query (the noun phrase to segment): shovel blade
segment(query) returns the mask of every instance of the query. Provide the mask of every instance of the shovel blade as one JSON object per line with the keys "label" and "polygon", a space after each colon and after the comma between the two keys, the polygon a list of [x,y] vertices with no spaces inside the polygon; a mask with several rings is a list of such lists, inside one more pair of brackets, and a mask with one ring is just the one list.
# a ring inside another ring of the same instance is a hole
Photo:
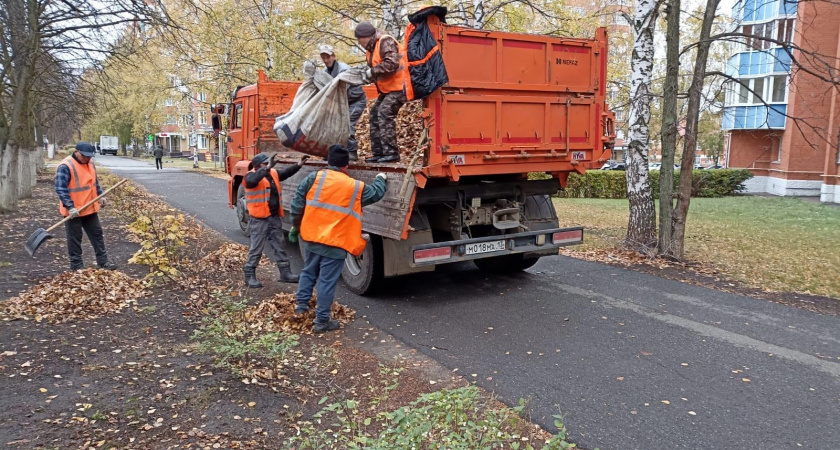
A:
{"label": "shovel blade", "polygon": [[50,234],[43,228],[39,228],[30,236],[25,245],[25,249],[33,258],[36,251],[42,243],[49,239],[53,238],[54,236]]}

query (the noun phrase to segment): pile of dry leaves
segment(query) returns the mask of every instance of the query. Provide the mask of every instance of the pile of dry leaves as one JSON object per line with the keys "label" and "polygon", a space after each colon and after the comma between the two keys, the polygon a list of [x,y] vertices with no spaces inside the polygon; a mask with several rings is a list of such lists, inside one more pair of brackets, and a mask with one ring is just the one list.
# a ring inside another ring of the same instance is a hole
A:
{"label": "pile of dry leaves", "polygon": [[[397,121],[398,145],[403,162],[407,163],[416,151],[419,140],[425,126],[422,115],[423,111],[423,101],[412,101],[407,103],[400,109]],[[360,159],[371,156],[369,113],[370,109],[375,101],[371,99],[368,103],[368,107],[357,123],[356,130],[356,136],[358,143],[358,151]]]}
{"label": "pile of dry leaves", "polygon": [[38,323],[44,320],[53,323],[61,323],[81,319],[93,319],[120,311],[129,304],[146,295],[145,283],[134,279],[122,272],[89,268],[81,271],[65,272],[26,291],[0,304],[0,310],[6,320],[34,318]]}
{"label": "pile of dry leaves", "polygon": [[[237,243],[225,243],[215,250],[208,253],[198,261],[198,266],[201,271],[223,272],[230,273],[240,273],[247,259],[248,247]],[[262,258],[260,266],[267,264],[268,258]]]}
{"label": "pile of dry leaves", "polygon": [[[287,293],[281,293],[263,301],[259,304],[248,308],[245,313],[245,318],[251,330],[272,332],[277,331],[285,331],[298,334],[311,334],[313,330],[313,321],[315,317],[316,299],[314,295],[309,304],[309,311],[298,318],[294,313],[294,308],[296,304],[295,294]],[[346,325],[352,322],[356,316],[355,310],[333,301],[331,312],[332,318]]]}

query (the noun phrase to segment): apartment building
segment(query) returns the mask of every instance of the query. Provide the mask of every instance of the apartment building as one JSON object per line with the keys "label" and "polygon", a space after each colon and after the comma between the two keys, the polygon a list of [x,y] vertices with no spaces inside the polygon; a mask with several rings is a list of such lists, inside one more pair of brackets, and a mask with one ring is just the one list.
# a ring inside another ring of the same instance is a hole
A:
{"label": "apartment building", "polygon": [[840,108],[837,97],[838,87],[827,80],[836,79],[840,46],[840,5],[829,2],[795,2],[783,0],[739,0],[733,9],[733,15],[738,25],[737,32],[747,36],[741,39],[728,63],[727,74],[735,81],[728,83],[722,127],[726,131],[725,158],[727,167],[748,169],[756,176],[746,183],[748,192],[788,196],[822,196],[822,201],[840,203],[840,192],[838,178],[838,123]]}

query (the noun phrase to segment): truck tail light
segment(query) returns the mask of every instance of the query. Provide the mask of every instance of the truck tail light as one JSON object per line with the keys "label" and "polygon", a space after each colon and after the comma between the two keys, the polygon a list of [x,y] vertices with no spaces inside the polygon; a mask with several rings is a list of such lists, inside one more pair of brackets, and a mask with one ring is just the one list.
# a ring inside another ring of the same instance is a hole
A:
{"label": "truck tail light", "polygon": [[451,258],[451,248],[447,246],[448,247],[441,247],[414,251],[414,263],[423,263],[443,260]]}
{"label": "truck tail light", "polygon": [[574,230],[572,231],[566,231],[553,233],[552,240],[553,244],[565,244],[570,243],[579,242],[583,240],[583,230]]}

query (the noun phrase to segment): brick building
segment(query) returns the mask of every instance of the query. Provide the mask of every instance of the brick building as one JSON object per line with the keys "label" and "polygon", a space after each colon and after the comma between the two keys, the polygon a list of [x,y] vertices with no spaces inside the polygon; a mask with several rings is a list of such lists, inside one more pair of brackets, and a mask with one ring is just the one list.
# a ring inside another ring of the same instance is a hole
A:
{"label": "brick building", "polygon": [[[763,193],[784,196],[821,196],[822,201],[840,203],[840,181],[838,177],[838,138],[840,131],[840,101],[837,87],[823,80],[837,77],[838,62],[840,57],[840,5],[819,1],[797,3],[784,0],[738,0],[732,13],[739,25],[738,32],[752,36],[735,45],[736,52],[729,60],[727,74],[739,81],[729,83],[722,125],[726,131],[726,166],[734,168],[747,168],[756,176],[746,183],[748,192]],[[793,44],[793,57],[785,46],[788,42]]]}

